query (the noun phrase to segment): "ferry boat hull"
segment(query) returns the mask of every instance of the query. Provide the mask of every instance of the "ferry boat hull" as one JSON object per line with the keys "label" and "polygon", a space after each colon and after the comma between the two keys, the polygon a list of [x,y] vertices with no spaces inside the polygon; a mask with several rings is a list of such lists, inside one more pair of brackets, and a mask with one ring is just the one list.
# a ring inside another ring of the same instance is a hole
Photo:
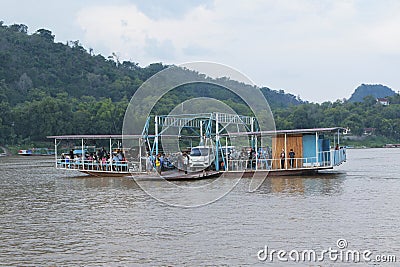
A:
{"label": "ferry boat hull", "polygon": [[84,170],[78,170],[82,173],[86,174],[90,176],[99,177],[129,177],[137,179],[155,179],[178,180],[187,180],[206,179],[215,178],[221,176],[225,178],[237,178],[238,175],[240,175],[244,178],[252,178],[255,173],[262,174],[266,177],[287,176],[292,176],[313,175],[317,174],[321,171],[334,169],[330,166],[328,167],[322,167],[310,169],[296,169],[262,170],[248,170],[241,172],[218,171],[196,172],[189,172],[187,175],[183,172],[179,172],[176,170],[163,172],[161,176],[159,176],[154,172],[149,174],[145,173],[118,172],[108,171]]}
{"label": "ferry boat hull", "polygon": [[203,172],[190,172],[186,174],[183,172],[179,172],[175,170],[171,171],[167,171],[163,172],[161,176],[158,175],[154,172],[149,174],[145,173],[118,172],[105,171],[87,170],[78,170],[82,173],[86,174],[90,176],[99,177],[129,177],[137,179],[152,179],[152,180],[156,179],[177,180],[186,180],[205,179],[214,178],[220,176],[222,172],[211,171]]}

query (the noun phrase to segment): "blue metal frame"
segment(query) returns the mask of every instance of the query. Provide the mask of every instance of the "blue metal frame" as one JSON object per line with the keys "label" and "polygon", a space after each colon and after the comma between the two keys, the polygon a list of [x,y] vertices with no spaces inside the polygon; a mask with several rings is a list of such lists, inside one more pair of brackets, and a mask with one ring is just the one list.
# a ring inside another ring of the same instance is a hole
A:
{"label": "blue metal frame", "polygon": [[[169,117],[172,118],[175,116],[164,115],[160,116],[149,116],[146,121],[144,128],[141,135],[146,139],[149,145],[151,156],[154,152],[158,153],[158,144],[157,139],[165,132],[168,127],[176,127],[187,128],[201,138],[204,138],[196,129],[200,127],[204,127],[204,136],[208,139],[215,137],[215,157],[214,162],[216,170],[220,170],[219,160],[221,159],[224,164],[224,169],[227,170],[227,155],[224,155],[223,148],[219,139],[219,134],[225,130],[228,124],[240,124],[244,126],[247,131],[251,131],[248,124],[250,119],[254,122],[254,126],[258,131],[258,125],[256,121],[253,117],[239,116],[240,122],[233,117],[228,117],[236,114],[214,113],[206,113],[202,114],[186,114],[189,122],[191,119],[196,120],[200,119],[202,121],[198,124],[197,122],[185,124],[179,123],[181,125],[175,125],[174,119],[166,123],[165,119]],[[157,124],[155,121],[155,127],[166,126],[161,132],[157,132],[159,128],[155,131],[154,140],[151,146],[149,131],[151,120],[151,118],[157,118]],[[213,125],[213,121],[217,122],[218,121],[217,116],[222,116],[218,118],[222,118],[218,125],[224,125],[217,131],[217,125]],[[176,117],[174,118],[182,119],[186,122],[186,117]],[[254,149],[255,145],[254,141],[250,144]]]}

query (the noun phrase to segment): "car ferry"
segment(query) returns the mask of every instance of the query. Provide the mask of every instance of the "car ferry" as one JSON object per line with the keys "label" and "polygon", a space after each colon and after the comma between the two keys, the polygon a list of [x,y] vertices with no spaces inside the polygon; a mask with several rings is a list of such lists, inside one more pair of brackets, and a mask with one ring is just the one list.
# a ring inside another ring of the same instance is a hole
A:
{"label": "car ferry", "polygon": [[[221,175],[250,177],[256,173],[264,175],[296,175],[307,174],[332,169],[346,161],[346,148],[340,145],[341,135],[346,133],[346,129],[341,127],[285,130],[254,131],[255,118],[235,114],[217,113],[173,116],[169,115],[149,117],[148,121],[155,120],[154,130],[149,128],[150,123],[146,123],[141,135],[81,135],[47,136],[54,139],[55,149],[55,167],[59,169],[73,170],[95,176],[132,176],[138,178],[193,179],[208,178]],[[161,142],[172,138],[177,141],[180,147],[190,144],[189,153],[178,150],[171,150],[168,145]],[[70,144],[80,144],[81,153],[77,154],[59,144],[66,141]],[[225,127],[233,124],[244,126],[244,130],[231,133],[224,132]],[[165,130],[171,127],[179,127],[179,135],[167,135]],[[185,128],[191,128],[197,135],[191,136],[183,134]],[[85,148],[90,145],[96,148],[92,152],[88,152]],[[183,164],[182,155],[188,158],[188,164]],[[162,162],[157,166],[157,161]]]}

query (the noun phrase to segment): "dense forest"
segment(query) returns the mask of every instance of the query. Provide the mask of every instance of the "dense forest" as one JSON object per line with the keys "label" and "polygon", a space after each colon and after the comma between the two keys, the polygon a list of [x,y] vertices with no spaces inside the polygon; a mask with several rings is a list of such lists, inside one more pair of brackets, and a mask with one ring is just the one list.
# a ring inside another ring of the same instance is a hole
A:
{"label": "dense forest", "polygon": [[[114,134],[121,133],[123,117],[130,98],[145,80],[168,66],[158,62],[142,68],[136,62],[122,61],[114,54],[108,57],[94,54],[93,49],[86,49],[77,41],[70,41],[64,44],[55,42],[55,37],[51,31],[42,28],[32,34],[28,34],[28,26],[21,24],[5,25],[0,21],[0,144],[30,144],[34,141],[45,141],[47,135],[78,134]],[[362,102],[338,101],[319,104],[305,102],[293,95],[286,93],[282,90],[272,90],[263,86],[261,90],[268,101],[274,114],[277,129],[284,129],[340,126],[350,128],[353,135],[362,135],[365,128],[375,128],[375,134],[387,140],[400,142],[400,99],[398,94],[389,97],[390,106],[379,105],[373,96],[366,96]],[[178,88],[162,99],[162,103],[155,108],[154,113],[164,114],[186,99],[202,96],[216,98],[226,103],[238,112],[248,112],[245,106],[238,97],[214,86],[201,84],[201,86],[194,85],[183,88]],[[250,86],[233,81],[229,81],[245,89]]]}

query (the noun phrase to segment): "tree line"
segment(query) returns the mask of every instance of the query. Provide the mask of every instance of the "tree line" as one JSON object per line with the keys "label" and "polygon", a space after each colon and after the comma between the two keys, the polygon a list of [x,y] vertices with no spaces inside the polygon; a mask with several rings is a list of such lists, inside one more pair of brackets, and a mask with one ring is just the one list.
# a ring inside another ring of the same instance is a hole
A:
{"label": "tree line", "polygon": [[[110,98],[97,99],[91,96],[86,96],[79,98],[69,97],[67,93],[60,93],[54,97],[50,96],[39,97],[31,101],[22,103],[13,107],[5,101],[0,102],[0,123],[1,143],[28,143],[34,140],[44,140],[47,135],[79,134],[121,134],[123,120],[129,100],[125,98],[115,102]],[[365,128],[375,128],[374,134],[385,137],[395,142],[400,140],[400,96],[396,95],[389,98],[391,103],[389,106],[384,106],[376,102],[374,97],[366,97],[364,101],[355,103],[339,101],[319,104],[311,103],[305,103],[284,108],[273,108],[273,113],[277,129],[287,129],[310,128],[341,126],[350,129],[352,135],[362,135]],[[163,98],[153,111],[156,114],[167,114],[180,103],[184,101],[184,96],[175,95]],[[225,103],[241,114],[249,114],[245,104],[234,101],[230,99],[224,99]]]}

